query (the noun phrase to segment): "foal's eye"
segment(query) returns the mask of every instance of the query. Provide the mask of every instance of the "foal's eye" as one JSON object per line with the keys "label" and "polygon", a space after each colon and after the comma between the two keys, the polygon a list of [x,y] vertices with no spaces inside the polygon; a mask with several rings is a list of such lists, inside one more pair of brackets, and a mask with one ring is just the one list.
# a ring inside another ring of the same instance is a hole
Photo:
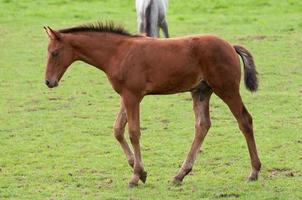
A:
{"label": "foal's eye", "polygon": [[51,53],[51,55],[54,59],[55,58],[59,56],[59,52],[57,51],[55,51]]}

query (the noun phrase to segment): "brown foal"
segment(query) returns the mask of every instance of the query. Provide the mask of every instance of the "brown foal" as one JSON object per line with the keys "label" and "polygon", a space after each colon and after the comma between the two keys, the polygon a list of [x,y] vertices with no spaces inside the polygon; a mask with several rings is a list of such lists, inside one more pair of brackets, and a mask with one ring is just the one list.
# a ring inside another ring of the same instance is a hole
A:
{"label": "brown foal", "polygon": [[[145,183],[147,175],[142,162],[140,146],[140,103],[144,96],[154,94],[171,94],[183,92],[191,92],[193,101],[193,108],[195,115],[195,136],[187,157],[179,171],[173,179],[173,183],[181,183],[183,179],[192,169],[198,151],[211,125],[209,113],[209,101],[213,92],[226,103],[236,119],[240,128],[246,139],[251,161],[252,170],[248,180],[250,181],[257,180],[261,165],[257,152],[253,131],[252,118],[243,104],[239,91],[241,75],[240,60],[238,55],[242,58],[244,65],[244,79],[246,87],[251,91],[256,91],[258,86],[257,79],[257,74],[252,56],[244,47],[231,44],[224,40],[212,35],[199,35],[169,39],[158,39],[130,34],[122,28],[109,23],[104,24],[99,23],[94,25],[92,24],[56,31],[48,27],[44,27],[50,39],[48,47],[48,58],[45,77],[45,84],[51,88],[57,86],[67,68],[76,60],[80,60],[92,65],[105,72],[113,88],[121,96],[120,109],[114,125],[114,134],[121,146],[128,160],[129,165],[135,169],[129,183],[130,187],[137,186],[139,180]],[[124,136],[125,123],[128,123],[129,136],[133,149],[133,153]]]}

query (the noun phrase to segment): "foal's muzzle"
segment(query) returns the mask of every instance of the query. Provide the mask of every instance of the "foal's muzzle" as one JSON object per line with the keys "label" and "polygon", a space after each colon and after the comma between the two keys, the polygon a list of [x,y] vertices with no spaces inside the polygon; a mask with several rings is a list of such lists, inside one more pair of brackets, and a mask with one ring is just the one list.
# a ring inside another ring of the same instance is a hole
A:
{"label": "foal's muzzle", "polygon": [[58,82],[57,81],[53,81],[45,80],[45,84],[50,88],[57,87],[58,86]]}

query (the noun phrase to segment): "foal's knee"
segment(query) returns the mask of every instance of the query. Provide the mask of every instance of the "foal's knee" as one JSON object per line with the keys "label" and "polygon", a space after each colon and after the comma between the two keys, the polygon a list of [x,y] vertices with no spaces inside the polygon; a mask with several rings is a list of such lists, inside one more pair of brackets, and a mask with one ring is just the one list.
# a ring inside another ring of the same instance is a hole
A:
{"label": "foal's knee", "polygon": [[114,125],[114,135],[116,139],[120,142],[124,139],[124,138],[123,134],[124,130],[121,126]]}

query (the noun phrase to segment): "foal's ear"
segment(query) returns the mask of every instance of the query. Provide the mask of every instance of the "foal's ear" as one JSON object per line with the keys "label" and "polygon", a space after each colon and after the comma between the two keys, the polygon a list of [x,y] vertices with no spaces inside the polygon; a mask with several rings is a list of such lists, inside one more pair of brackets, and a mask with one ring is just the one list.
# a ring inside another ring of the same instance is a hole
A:
{"label": "foal's ear", "polygon": [[48,35],[50,39],[55,40],[60,40],[61,38],[60,33],[54,30],[52,30],[49,26],[45,27],[44,25],[44,29]]}

